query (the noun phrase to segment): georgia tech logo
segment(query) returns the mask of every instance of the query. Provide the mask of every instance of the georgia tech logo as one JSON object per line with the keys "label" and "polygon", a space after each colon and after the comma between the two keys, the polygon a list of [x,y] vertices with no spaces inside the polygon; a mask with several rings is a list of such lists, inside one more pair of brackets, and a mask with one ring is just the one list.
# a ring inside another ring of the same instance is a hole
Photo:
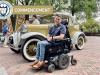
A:
{"label": "georgia tech logo", "polygon": [[12,6],[9,2],[5,1],[0,1],[0,19],[6,19],[11,16],[12,12],[12,9],[11,11],[12,7]]}

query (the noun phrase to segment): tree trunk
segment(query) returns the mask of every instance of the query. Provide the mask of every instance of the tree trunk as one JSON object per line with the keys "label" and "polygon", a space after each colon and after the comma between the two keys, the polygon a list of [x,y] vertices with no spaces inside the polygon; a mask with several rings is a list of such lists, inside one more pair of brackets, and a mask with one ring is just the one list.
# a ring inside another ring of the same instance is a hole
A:
{"label": "tree trunk", "polygon": [[15,24],[16,26],[16,15],[11,15],[10,19],[11,17],[11,20],[13,29],[15,32],[15,26],[16,28]]}
{"label": "tree trunk", "polygon": [[[29,15],[25,15],[25,20],[29,20]],[[29,1],[27,0],[25,0],[25,5],[28,5],[29,3]]]}
{"label": "tree trunk", "polygon": [[25,20],[29,20],[29,15],[25,15]]}

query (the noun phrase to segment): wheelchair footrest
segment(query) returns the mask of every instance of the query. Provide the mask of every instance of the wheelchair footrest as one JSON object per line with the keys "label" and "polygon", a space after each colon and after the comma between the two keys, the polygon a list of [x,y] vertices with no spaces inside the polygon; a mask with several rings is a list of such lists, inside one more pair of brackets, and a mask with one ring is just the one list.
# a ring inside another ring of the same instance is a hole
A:
{"label": "wheelchair footrest", "polygon": [[67,53],[68,56],[71,57],[74,55],[71,53]]}
{"label": "wheelchair footrest", "polygon": [[77,63],[77,61],[74,57],[72,53],[68,53],[69,58],[70,56],[70,61],[72,65],[76,65]]}

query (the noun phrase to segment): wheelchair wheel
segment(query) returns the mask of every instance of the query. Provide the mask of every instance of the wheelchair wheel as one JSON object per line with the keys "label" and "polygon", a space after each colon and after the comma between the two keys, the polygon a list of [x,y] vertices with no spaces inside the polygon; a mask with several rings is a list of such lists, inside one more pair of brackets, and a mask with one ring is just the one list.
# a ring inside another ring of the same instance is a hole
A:
{"label": "wheelchair wheel", "polygon": [[60,69],[64,69],[68,67],[69,65],[70,59],[68,55],[66,54],[62,54],[61,56],[60,54],[58,66]]}
{"label": "wheelchair wheel", "polygon": [[50,64],[47,69],[48,71],[48,72],[52,73],[55,69],[55,65],[54,64]]}

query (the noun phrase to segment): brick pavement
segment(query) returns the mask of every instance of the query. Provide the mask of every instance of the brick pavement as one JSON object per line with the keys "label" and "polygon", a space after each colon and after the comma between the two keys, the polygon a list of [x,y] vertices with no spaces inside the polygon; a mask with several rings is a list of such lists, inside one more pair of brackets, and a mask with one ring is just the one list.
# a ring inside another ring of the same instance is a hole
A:
{"label": "brick pavement", "polygon": [[83,50],[79,50],[79,51],[74,49],[73,51],[72,49],[72,53],[73,53],[75,58],[76,58],[78,63],[76,64],[78,65],[72,66],[70,65],[67,69],[61,70],[56,70],[52,73],[48,73],[44,70],[46,69],[42,69],[41,71],[36,71],[32,70],[32,68],[28,65],[32,64],[32,62],[28,62],[24,60],[20,54],[16,54],[11,51],[7,48],[2,48],[1,46],[0,51],[0,67],[4,67],[8,74],[9,75],[100,75],[100,57],[99,59],[100,55],[100,37],[87,37],[87,42]]}

